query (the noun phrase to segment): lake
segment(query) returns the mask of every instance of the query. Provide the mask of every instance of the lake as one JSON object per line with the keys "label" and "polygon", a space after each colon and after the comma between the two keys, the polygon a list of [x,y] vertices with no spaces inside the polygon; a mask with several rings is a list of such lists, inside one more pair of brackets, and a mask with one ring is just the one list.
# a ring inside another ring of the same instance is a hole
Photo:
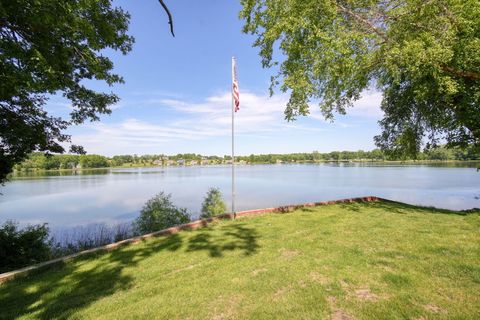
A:
{"label": "lake", "polygon": [[[189,210],[194,216],[198,216],[203,198],[209,187],[219,187],[229,208],[231,196],[231,168],[227,166],[195,166],[191,167],[170,167],[109,169],[92,171],[52,173],[16,177],[0,188],[0,223],[12,218],[22,224],[48,222],[51,227],[69,227],[94,223],[113,223],[130,221],[135,218],[146,201],[161,190],[171,194],[174,203]],[[236,167],[236,210],[241,210],[372,195],[413,204],[460,210],[480,207],[480,174],[475,168],[416,165],[317,164],[285,164],[281,165],[245,165]]]}

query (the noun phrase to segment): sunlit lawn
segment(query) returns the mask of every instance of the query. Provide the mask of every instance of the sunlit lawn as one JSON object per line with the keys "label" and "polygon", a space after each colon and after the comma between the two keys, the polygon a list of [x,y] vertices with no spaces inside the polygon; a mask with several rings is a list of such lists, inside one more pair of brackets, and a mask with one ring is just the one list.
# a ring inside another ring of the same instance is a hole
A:
{"label": "sunlit lawn", "polygon": [[155,239],[70,263],[63,267],[0,285],[0,318],[81,319],[198,319],[395,319],[425,319],[434,318],[480,319],[480,214],[461,215],[451,212],[383,202],[316,207],[285,214],[273,214],[220,222],[207,228]]}

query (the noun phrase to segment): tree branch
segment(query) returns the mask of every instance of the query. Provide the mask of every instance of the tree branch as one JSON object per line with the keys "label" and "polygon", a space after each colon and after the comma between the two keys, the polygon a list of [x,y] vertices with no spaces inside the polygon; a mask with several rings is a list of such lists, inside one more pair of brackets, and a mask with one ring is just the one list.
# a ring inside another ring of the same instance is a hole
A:
{"label": "tree branch", "polygon": [[340,11],[350,16],[355,20],[372,31],[380,37],[386,42],[388,39],[387,35],[383,31],[379,29],[370,21],[369,21],[358,14],[347,8],[343,6],[339,3],[337,3],[338,12],[339,11]]}
{"label": "tree branch", "polygon": [[441,67],[442,70],[453,75],[460,77],[465,78],[476,81],[480,80],[480,74],[475,72],[465,71],[459,70],[448,66],[444,64],[442,64]]}
{"label": "tree branch", "polygon": [[170,30],[173,37],[175,37],[173,26],[173,19],[171,14],[168,8],[165,4],[163,0],[159,0],[160,3],[167,14],[168,16],[170,26]]}

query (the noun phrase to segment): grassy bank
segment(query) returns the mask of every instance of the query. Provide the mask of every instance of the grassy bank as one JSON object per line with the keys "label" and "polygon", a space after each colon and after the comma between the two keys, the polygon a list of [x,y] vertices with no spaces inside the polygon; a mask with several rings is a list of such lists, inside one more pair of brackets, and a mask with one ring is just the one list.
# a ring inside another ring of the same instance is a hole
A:
{"label": "grassy bank", "polygon": [[284,214],[272,214],[217,223],[204,229],[176,234],[166,238],[153,239],[94,257],[80,259],[61,268],[0,285],[0,319],[29,318],[51,319],[55,318],[110,319],[126,318],[189,319],[268,319],[272,318],[335,319],[409,318],[413,319],[442,318],[479,319],[480,313],[480,213],[462,215],[454,212],[381,202],[372,203],[346,204],[304,209]]}

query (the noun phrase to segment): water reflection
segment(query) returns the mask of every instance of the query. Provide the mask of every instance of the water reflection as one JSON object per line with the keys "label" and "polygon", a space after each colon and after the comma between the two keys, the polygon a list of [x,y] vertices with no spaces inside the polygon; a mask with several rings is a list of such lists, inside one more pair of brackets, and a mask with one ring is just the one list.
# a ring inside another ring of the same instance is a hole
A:
{"label": "water reflection", "polygon": [[[202,200],[208,188],[214,186],[221,189],[228,204],[230,203],[231,169],[227,166],[134,168],[53,172],[43,175],[18,176],[1,189],[4,196],[0,196],[0,223],[8,219],[34,223],[47,222],[54,227],[60,227],[102,223],[109,224],[130,221],[136,217],[145,201],[160,191],[171,193],[173,201],[180,206],[185,207],[195,215],[199,213]],[[369,195],[374,195],[410,203],[454,209],[466,209],[480,206],[480,175],[475,168],[446,166],[365,164],[351,163],[328,163],[305,165],[292,164],[286,165],[269,165],[237,166],[237,209],[241,210],[282,205]]]}
{"label": "water reflection", "polygon": [[111,169],[80,169],[78,170],[69,170],[47,171],[17,171],[11,174],[9,178],[12,180],[23,179],[31,179],[48,177],[55,176],[71,176],[92,175],[96,175],[109,174],[111,171]]}

